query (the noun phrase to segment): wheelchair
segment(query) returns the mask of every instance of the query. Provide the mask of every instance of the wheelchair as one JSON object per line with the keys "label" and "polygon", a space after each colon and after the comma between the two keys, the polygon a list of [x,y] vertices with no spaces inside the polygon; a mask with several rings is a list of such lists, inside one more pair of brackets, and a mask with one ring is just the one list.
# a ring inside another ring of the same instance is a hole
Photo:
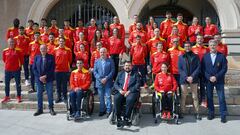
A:
{"label": "wheelchair", "polygon": [[154,123],[158,123],[158,120],[165,120],[167,121],[174,120],[175,124],[179,124],[179,120],[180,108],[179,98],[176,92],[175,94],[174,92],[173,97],[173,106],[171,114],[171,118],[169,119],[162,119],[162,114],[163,116],[162,112],[165,110],[163,110],[161,100],[157,93],[158,92],[153,92],[152,97],[152,112],[154,120]]}
{"label": "wheelchair", "polygon": [[[141,112],[141,104],[142,102],[140,96],[140,92],[138,96],[138,97],[135,103],[131,113],[130,120],[131,125],[136,126],[138,126],[140,122]],[[116,124],[117,122],[117,117],[114,106],[113,109],[111,113],[108,118],[109,119],[109,123],[112,125]],[[123,118],[124,115],[126,110],[126,101],[125,99],[122,103],[123,106],[121,114],[122,118]]]}
{"label": "wheelchair", "polygon": [[[88,91],[84,91],[83,96],[81,103],[80,112],[81,116],[80,119],[85,119],[90,118],[90,115],[92,115],[94,108],[94,95],[92,91],[90,90],[86,90]],[[72,120],[76,121],[80,120],[78,119],[74,119],[74,116],[72,116],[73,112],[72,107],[70,100],[70,96],[68,94],[68,99],[66,104],[67,112],[66,116],[68,121]]]}

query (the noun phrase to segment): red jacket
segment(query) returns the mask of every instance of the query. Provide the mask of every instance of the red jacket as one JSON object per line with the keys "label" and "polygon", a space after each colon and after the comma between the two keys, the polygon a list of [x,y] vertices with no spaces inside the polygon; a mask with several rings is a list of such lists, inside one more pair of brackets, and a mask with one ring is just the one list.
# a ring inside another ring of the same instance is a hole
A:
{"label": "red jacket", "polygon": [[147,55],[147,48],[144,44],[140,44],[134,43],[131,48],[130,53],[130,54],[132,58],[132,64],[135,65],[144,65],[146,64],[145,59],[145,58]]}
{"label": "red jacket", "polygon": [[130,25],[129,28],[129,34],[130,34],[134,31],[136,30],[136,23],[134,23]]}
{"label": "red jacket", "polygon": [[169,54],[163,51],[161,52],[156,52],[151,55],[150,59],[152,66],[152,73],[155,74],[159,73],[161,70],[162,63],[168,63],[169,65],[170,61],[170,57]]}
{"label": "red jacket", "polygon": [[90,67],[93,68],[94,66],[95,61],[99,58],[100,58],[100,54],[99,50],[96,50],[92,52],[91,56]]}
{"label": "red jacket", "polygon": [[109,40],[108,39],[110,36],[110,31],[108,29],[104,29],[103,31],[102,29],[102,36],[105,40]]}
{"label": "red jacket", "polygon": [[30,40],[27,36],[23,35],[19,35],[14,38],[16,44],[16,48],[19,48],[21,51],[23,55],[29,55],[29,46]]}
{"label": "red jacket", "polygon": [[176,22],[171,19],[165,19],[162,23],[161,21],[160,27],[161,37],[165,38],[164,39],[168,38],[169,34],[170,35],[172,31],[172,27],[174,24]]}
{"label": "red jacket", "polygon": [[152,25],[151,24],[147,24],[146,26],[147,40],[149,40],[154,37],[154,30]]}
{"label": "red jacket", "polygon": [[[216,25],[214,24],[208,24],[210,25],[206,25],[204,29],[204,36],[207,35],[213,36],[218,33],[218,29]],[[207,42],[211,39],[213,38],[204,38],[204,42]]]}
{"label": "red jacket", "polygon": [[71,72],[70,79],[70,86],[71,90],[73,90],[77,88],[81,88],[81,90],[85,90],[83,91],[89,90],[91,83],[91,75],[89,71],[83,68],[82,69],[80,72],[78,69],[77,69]]}
{"label": "red jacket", "polygon": [[136,30],[132,32],[131,33],[128,40],[129,44],[131,45],[136,42],[136,38],[138,34],[139,35],[141,36],[141,43],[146,43],[147,41],[147,36],[145,32],[146,31],[140,30],[142,31]]}
{"label": "red jacket", "polygon": [[30,39],[31,42],[33,39],[34,32],[32,27],[28,27],[26,28],[25,29],[25,33]]}
{"label": "red jacket", "polygon": [[198,34],[203,35],[203,27],[200,25],[191,25],[190,27],[189,25],[188,31],[189,41],[194,43],[195,41],[196,43],[196,39],[197,33],[196,35],[195,32],[198,28],[199,29],[199,33]]}
{"label": "red jacket", "polygon": [[49,34],[48,33],[44,33],[40,35],[40,38],[43,43],[46,44],[49,42]]}
{"label": "red jacket", "polygon": [[228,53],[228,48],[226,44],[219,43],[217,46],[217,51],[223,54],[227,57]]}
{"label": "red jacket", "polygon": [[49,28],[50,32],[54,33],[54,36],[55,38],[59,36],[59,28],[55,26],[52,26]]}
{"label": "red jacket", "polygon": [[89,43],[86,41],[77,41],[74,46],[74,53],[80,51],[80,46],[82,43],[85,47],[85,49],[89,54],[90,52]]}
{"label": "red jacket", "polygon": [[173,47],[168,49],[168,51],[170,55],[170,70],[172,74],[179,74],[178,69],[178,59],[180,55],[184,54],[183,50],[184,52],[184,49],[182,47],[178,46],[177,48]]}
{"label": "red jacket", "polygon": [[120,37],[123,41],[124,43],[125,37],[125,29],[123,24],[118,24],[120,23],[116,24],[111,24],[110,27],[110,34],[112,37],[113,33],[113,29],[116,28],[120,31],[118,31]]}
{"label": "red jacket", "polygon": [[168,36],[167,43],[167,48],[171,48],[172,46],[172,40],[176,38],[179,38],[179,43],[182,48],[183,46],[183,40],[180,35],[176,35],[170,34],[172,35]]}
{"label": "red jacket", "polygon": [[5,49],[4,49],[2,53],[2,57],[4,64],[5,70],[8,71],[15,71],[20,70],[21,66],[23,63],[23,57],[21,52],[20,49],[16,48],[10,49],[11,48],[7,48]]}
{"label": "red jacket", "polygon": [[44,32],[44,26],[40,27],[39,28],[40,35],[41,34],[45,33]]}
{"label": "red jacket", "polygon": [[[65,40],[65,45],[68,49],[69,47],[71,50],[73,45],[71,40],[69,40],[71,39],[66,36],[64,36]],[[57,47],[59,44],[59,37],[55,39],[56,44],[58,44]]]}
{"label": "red jacket", "polygon": [[95,32],[97,29],[97,27],[95,26],[88,26],[87,30],[88,32],[87,37],[87,41],[90,42],[93,40]]}
{"label": "red jacket", "polygon": [[187,39],[188,31],[188,27],[186,23],[180,22],[179,21],[175,23],[176,24],[173,24],[177,26],[179,31],[179,35],[184,43]]}
{"label": "red jacket", "polygon": [[87,28],[83,27],[76,27],[75,29],[75,33],[74,42],[77,43],[75,42],[79,41],[79,33],[82,32],[84,33],[85,40],[87,40],[88,34],[87,36],[88,31],[87,33]]}
{"label": "red jacket", "polygon": [[154,85],[155,91],[160,92],[167,92],[171,91],[174,92],[176,91],[178,86],[177,83],[177,82],[174,77],[171,73],[166,73],[160,72],[162,73],[158,73],[155,78]]}
{"label": "red jacket", "polygon": [[44,43],[41,41],[34,41],[30,43],[29,46],[29,54],[30,54],[29,59],[29,63],[31,66],[34,62],[34,58],[35,56],[40,54],[40,45]]}
{"label": "red jacket", "polygon": [[64,35],[69,38],[72,43],[74,40],[75,34],[75,30],[71,27],[64,27]]}
{"label": "red jacket", "polygon": [[19,35],[19,28],[11,27],[9,28],[8,28],[6,36],[6,40],[10,39],[8,38],[13,38]]}
{"label": "red jacket", "polygon": [[83,51],[77,51],[79,52],[74,53],[76,57],[76,59],[82,59],[83,61],[84,66],[83,67],[87,69],[89,68],[89,64],[88,63],[89,59],[89,55],[87,51],[81,52]]}
{"label": "red jacket", "polygon": [[196,45],[192,47],[192,52],[198,55],[200,60],[201,61],[204,55],[209,52],[209,49],[206,47],[202,45]]}
{"label": "red jacket", "polygon": [[101,42],[102,43],[102,47],[106,48],[109,52],[109,48],[108,41],[103,38],[101,38],[101,39],[95,42],[94,43],[94,38],[91,42],[90,52],[92,52],[96,50],[96,44],[97,42]]}
{"label": "red jacket", "polygon": [[54,51],[55,61],[55,72],[69,72],[70,70],[70,65],[72,61],[72,53],[70,49],[66,47],[62,48],[58,47],[54,49],[55,53]]}
{"label": "red jacket", "polygon": [[121,39],[117,38],[118,37],[111,36],[108,40],[109,47],[109,51],[110,55],[115,54],[123,54],[121,53],[125,52],[125,47]]}
{"label": "red jacket", "polygon": [[50,42],[48,43],[47,44],[47,50],[48,54],[54,55],[54,50],[57,46],[58,45],[54,42]]}
{"label": "red jacket", "polygon": [[148,52],[150,52],[150,55],[156,52],[157,51],[157,47],[156,44],[161,41],[163,44],[163,50],[165,51],[167,47],[166,48],[166,43],[165,39],[161,38],[162,37],[158,38],[155,37],[153,38],[148,41],[147,40],[147,44],[146,42],[148,48]]}

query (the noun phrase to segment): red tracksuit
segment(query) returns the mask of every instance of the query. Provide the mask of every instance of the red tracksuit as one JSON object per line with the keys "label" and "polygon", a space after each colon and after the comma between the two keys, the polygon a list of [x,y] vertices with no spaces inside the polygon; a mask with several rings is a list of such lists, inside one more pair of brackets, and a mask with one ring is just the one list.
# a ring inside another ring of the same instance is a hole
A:
{"label": "red tracksuit", "polygon": [[47,44],[47,50],[48,54],[54,55],[54,50],[57,46],[58,45],[54,42],[50,42],[48,43]]}
{"label": "red tracksuit", "polygon": [[70,79],[70,86],[71,90],[73,90],[77,88],[81,88],[83,90],[89,90],[91,83],[91,73],[86,69],[82,68],[82,70],[79,70],[77,69],[71,72]]}
{"label": "red tracksuit", "polygon": [[40,38],[43,43],[46,44],[49,42],[49,34],[48,33],[45,33],[41,34]]}
{"label": "red tracksuit", "polygon": [[110,27],[110,34],[112,37],[113,33],[112,32],[115,27],[116,29],[117,27],[118,31],[120,37],[123,41],[124,43],[125,37],[125,29],[123,24],[118,24],[120,23],[116,24],[111,24]]}
{"label": "red tracksuit", "polygon": [[19,35],[19,28],[11,27],[9,28],[8,28],[6,36],[6,40],[10,39],[8,38],[13,38]]}
{"label": "red tracksuit", "polygon": [[14,38],[16,44],[16,48],[19,48],[21,51],[23,55],[29,55],[29,46],[30,40],[27,36],[23,35],[19,35]]}
{"label": "red tracksuit", "polygon": [[83,44],[85,48],[85,49],[89,54],[90,52],[90,50],[89,45],[87,41],[77,41],[74,46],[74,53],[80,51],[80,45]]}
{"label": "red tracksuit", "polygon": [[156,52],[157,51],[157,47],[156,44],[161,41],[163,44],[163,50],[165,51],[167,47],[166,48],[166,43],[165,39],[161,38],[162,37],[158,38],[155,37],[151,39],[146,43],[148,48],[148,52],[150,52],[150,55]]}
{"label": "red tracksuit", "polygon": [[183,40],[181,36],[179,35],[174,35],[172,34],[168,37],[167,42],[167,48],[171,48],[172,46],[172,40],[176,38],[179,38],[179,43],[182,48],[183,44]]}
{"label": "red tracksuit", "polygon": [[69,38],[72,43],[74,40],[75,34],[75,30],[71,27],[64,27],[64,35]]}
{"label": "red tracksuit", "polygon": [[88,31],[87,33],[87,28],[83,27],[76,27],[75,29],[75,33],[74,42],[77,43],[75,42],[79,41],[79,33],[82,32],[84,33],[85,40],[87,40],[88,34],[87,36]]}
{"label": "red tracksuit", "polygon": [[55,60],[55,72],[69,72],[70,70],[70,65],[72,61],[72,53],[70,49],[66,47],[62,48],[60,47],[55,48],[54,52]]}
{"label": "red tracksuit", "polygon": [[202,45],[196,45],[192,47],[192,52],[198,55],[200,60],[201,61],[204,55],[209,52],[209,49],[206,47]]}
{"label": "red tracksuit", "polygon": [[228,48],[226,44],[223,44],[221,43],[217,45],[217,51],[223,54],[227,57],[228,53]]}
{"label": "red tracksuit", "polygon": [[150,59],[152,66],[152,73],[155,74],[159,73],[161,70],[162,63],[168,63],[169,65],[170,61],[170,57],[169,54],[163,51],[161,52],[156,52],[151,55]]}
{"label": "red tracksuit", "polygon": [[195,32],[198,28],[199,30],[199,34],[202,35],[203,35],[203,27],[200,25],[191,25],[190,27],[189,25],[188,31],[189,41],[193,43],[197,42],[196,41],[197,34],[196,36]]}
{"label": "red tracksuit", "polygon": [[99,58],[100,58],[100,54],[99,50],[96,50],[91,53],[90,67],[93,68],[94,66],[95,61]]}
{"label": "red tracksuit", "polygon": [[145,31],[142,30],[138,31],[140,30],[136,30],[132,32],[131,33],[128,40],[129,44],[131,45],[136,42],[136,38],[138,34],[139,35],[141,36],[141,43],[146,43],[147,41],[147,36],[145,32]]}
{"label": "red tracksuit", "polygon": [[186,23],[180,22],[179,21],[174,24],[175,25],[176,25],[179,31],[179,35],[184,43],[187,39],[188,31],[188,27]]}
{"label": "red tracksuit", "polygon": [[16,48],[7,48],[5,49],[4,49],[2,53],[2,57],[4,64],[5,70],[8,71],[16,71],[20,70],[21,66],[23,63],[23,57],[21,52],[20,49]]}
{"label": "red tracksuit", "polygon": [[34,58],[35,56],[40,54],[40,45],[44,43],[41,41],[34,41],[30,43],[29,46],[29,54],[30,54],[29,59],[29,63],[31,66],[34,62]]}
{"label": "red tracksuit", "polygon": [[81,52],[83,51],[79,51],[74,53],[76,57],[76,59],[82,59],[83,61],[84,66],[83,67],[87,69],[89,68],[89,64],[88,63],[89,59],[89,55],[87,51]]}
{"label": "red tracksuit", "polygon": [[178,60],[179,56],[183,54],[184,52],[183,53],[184,49],[182,47],[178,46],[177,48],[173,47],[168,49],[168,50],[170,57],[170,70],[172,74],[179,74],[178,69]]}
{"label": "red tracksuit", "polygon": [[59,35],[59,28],[55,26],[50,26],[52,27],[49,27],[50,32],[54,33],[54,37],[57,38]]}
{"label": "red tracksuit", "polygon": [[155,91],[160,92],[167,92],[171,91],[174,92],[176,91],[178,86],[177,83],[177,82],[174,77],[171,73],[166,73],[160,72],[162,73],[158,73],[155,78],[154,85]]}
{"label": "red tracksuit", "polygon": [[[205,35],[209,35],[213,36],[218,33],[218,29],[216,25],[214,24],[208,24],[210,25],[206,25],[204,29],[204,37]],[[213,38],[204,38],[204,42],[207,42],[211,39]]]}
{"label": "red tracksuit", "polygon": [[140,43],[138,44],[139,43],[134,43],[131,48],[130,53],[130,54],[132,58],[132,64],[135,65],[144,65],[146,64],[145,59],[145,58],[147,55],[147,47],[144,45]]}
{"label": "red tracksuit", "polygon": [[172,30],[172,27],[174,24],[176,22],[171,19],[165,19],[162,23],[161,21],[160,28],[161,36],[162,38],[167,39],[170,34],[171,34]]}
{"label": "red tracksuit", "polygon": [[95,32],[97,29],[97,27],[95,26],[88,26],[87,30],[88,32],[87,37],[87,41],[90,42],[93,40]]}
{"label": "red tracksuit", "polygon": [[110,55],[115,54],[121,54],[125,51],[125,47],[121,39],[120,39],[116,37],[112,36],[108,39],[109,49],[109,53]]}
{"label": "red tracksuit", "polygon": [[32,27],[28,27],[26,28],[25,29],[25,33],[30,39],[31,42],[33,39],[34,32]]}

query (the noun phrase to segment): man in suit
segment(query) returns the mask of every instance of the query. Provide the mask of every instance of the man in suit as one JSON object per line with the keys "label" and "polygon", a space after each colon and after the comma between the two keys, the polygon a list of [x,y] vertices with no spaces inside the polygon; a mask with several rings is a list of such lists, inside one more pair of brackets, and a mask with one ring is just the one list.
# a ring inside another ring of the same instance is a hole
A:
{"label": "man in suit", "polygon": [[210,39],[209,44],[210,53],[205,54],[202,61],[202,66],[204,75],[207,81],[207,85],[206,83],[207,89],[207,93],[208,111],[208,120],[212,120],[214,117],[214,112],[213,93],[214,86],[216,89],[219,101],[220,108],[221,120],[222,123],[226,123],[227,122],[226,117],[227,113],[227,109],[226,104],[224,90],[224,83],[225,75],[227,71],[228,66],[227,65],[227,61],[225,56],[221,53],[217,52],[216,45],[217,47],[217,43],[216,40],[211,40]]}
{"label": "man in suit", "polygon": [[[94,75],[96,79],[96,87],[98,90],[98,92],[100,100],[100,109],[99,116],[102,116],[107,113],[107,118],[110,114],[112,109],[111,94],[111,90],[113,83],[113,78],[115,71],[114,63],[112,59],[107,57],[107,49],[105,48],[101,48],[100,51],[100,58],[96,60],[95,64],[94,65]],[[106,99],[106,108],[105,105],[105,97]]]}
{"label": "man in suit", "polygon": [[129,124],[129,120],[132,110],[137,99],[139,95],[140,91],[140,80],[139,76],[137,72],[132,71],[132,65],[130,61],[126,61],[124,65],[124,70],[118,73],[117,79],[116,79],[114,84],[114,88],[117,92],[114,97],[114,108],[116,109],[117,119],[117,127],[122,127],[123,125],[122,119],[121,116],[121,110],[123,105],[122,103],[126,98],[126,111],[124,115],[124,126],[125,124],[127,125]]}
{"label": "man in suit", "polygon": [[182,91],[181,104],[181,108],[182,112],[185,112],[185,104],[186,98],[189,92],[188,87],[189,86],[190,86],[190,90],[192,93],[193,103],[195,108],[196,114],[196,118],[197,120],[201,120],[201,117],[199,113],[199,109],[198,92],[198,88],[197,90],[198,85],[200,69],[200,60],[198,56],[191,51],[191,43],[189,42],[185,42],[184,44],[185,54],[179,56],[178,67],[179,72],[180,76],[180,82]]}
{"label": "man in suit", "polygon": [[40,49],[41,54],[36,56],[34,59],[33,68],[34,73],[35,77],[35,81],[37,85],[37,93],[38,105],[38,109],[34,114],[34,116],[37,116],[42,114],[43,112],[43,93],[44,87],[46,88],[46,92],[47,92],[49,106],[50,114],[52,115],[56,115],[56,114],[53,108],[53,85],[54,77],[55,63],[54,56],[49,54],[47,54],[47,47],[46,45],[42,45],[41,44]]}

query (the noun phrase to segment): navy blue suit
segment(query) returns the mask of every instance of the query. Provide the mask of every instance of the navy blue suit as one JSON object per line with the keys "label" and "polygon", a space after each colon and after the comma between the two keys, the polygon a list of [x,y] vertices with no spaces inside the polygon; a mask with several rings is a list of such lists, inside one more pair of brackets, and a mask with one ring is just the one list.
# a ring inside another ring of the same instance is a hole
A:
{"label": "navy blue suit", "polygon": [[[180,76],[180,84],[187,84],[186,78],[189,76],[191,76],[193,79],[193,83],[198,83],[199,79],[200,67],[201,67],[200,60],[198,56],[199,55],[197,55],[193,53],[191,53],[191,57],[188,64],[187,61],[188,63],[186,56],[187,58],[186,54],[184,54],[180,56],[179,57],[178,64],[178,68]],[[188,66],[189,64],[189,68]]]}
{"label": "navy blue suit", "polygon": [[[113,83],[113,79],[115,71],[114,63],[112,59],[111,58],[107,58],[104,60],[100,58],[98,59],[97,59],[94,65],[94,75],[96,79],[96,87],[98,90],[98,92],[100,100],[100,111],[101,113],[107,111],[107,113],[110,113],[112,109],[111,94],[111,90]],[[104,78],[106,78],[107,82],[104,84],[102,84],[101,80]],[[106,97],[106,108],[105,105],[105,101],[104,97]]]}
{"label": "navy blue suit", "polygon": [[[54,56],[49,54],[46,54],[45,59],[45,63],[43,67],[43,59],[42,55],[39,55],[35,56],[34,62],[33,65],[33,69],[35,77],[35,81],[37,84],[37,91],[38,105],[38,109],[41,110],[43,109],[43,90],[45,85],[48,97],[49,108],[53,108],[53,83],[54,79],[55,61]],[[46,75],[46,83],[41,82],[39,79],[42,75],[43,76]]]}
{"label": "navy blue suit", "polygon": [[[227,62],[226,57],[222,54],[218,52],[217,51],[215,62],[216,63],[212,64],[210,53],[205,54],[202,61],[202,68],[204,75],[206,79],[207,93],[207,99],[208,105],[209,115],[214,115],[214,110],[213,95],[213,91],[215,85],[217,93],[218,94],[220,109],[221,116],[222,118],[226,116],[227,112],[226,101],[225,102],[224,85],[225,75],[227,71]],[[216,82],[213,83],[209,81],[211,76],[215,76],[216,78]]]}
{"label": "navy blue suit", "polygon": [[118,91],[114,96],[114,106],[118,119],[122,118],[121,117],[121,110],[123,105],[122,103],[126,98],[126,107],[125,118],[129,119],[133,108],[136,101],[139,95],[140,91],[140,78],[137,72],[133,72],[133,70],[130,74],[130,78],[128,83],[127,90],[131,92],[129,94],[125,99],[124,95],[123,95],[119,92],[122,91],[125,83],[125,78],[126,72],[124,71],[120,71],[122,72],[119,72],[114,84],[114,89]]}

